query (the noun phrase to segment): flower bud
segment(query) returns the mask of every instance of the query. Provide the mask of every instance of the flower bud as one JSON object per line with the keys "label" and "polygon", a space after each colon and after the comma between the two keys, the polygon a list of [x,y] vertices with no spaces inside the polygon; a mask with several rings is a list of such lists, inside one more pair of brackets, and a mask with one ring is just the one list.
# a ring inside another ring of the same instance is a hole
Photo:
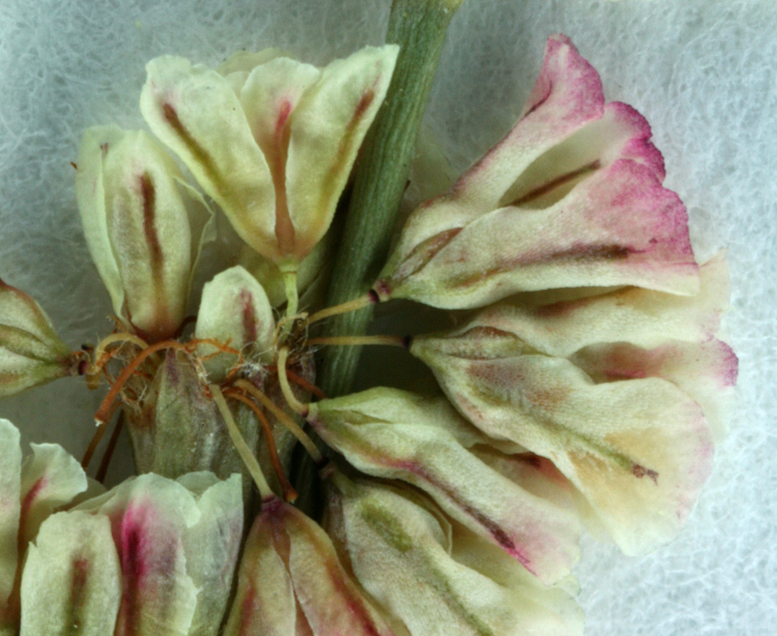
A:
{"label": "flower bud", "polygon": [[[219,413],[192,361],[186,353],[170,349],[158,369],[154,380],[145,390],[140,404],[127,408],[129,427],[136,469],[141,473],[151,472],[174,479],[189,472],[212,471],[221,479],[226,479],[234,473],[244,473],[246,492],[248,496],[250,479],[232,443]],[[255,420],[240,418],[241,432],[254,449],[258,442],[258,426]]]}
{"label": "flower bud", "polygon": [[[504,561],[490,555],[499,568],[479,558],[477,569],[456,560],[455,538],[451,525],[433,505],[407,490],[365,481],[351,481],[337,473],[331,483],[328,516],[328,528],[343,558],[350,566],[360,584],[391,614],[403,622],[412,636],[479,636],[483,635],[508,636],[530,633],[545,636],[558,636],[582,633],[582,620],[571,599],[562,591],[544,586],[528,573],[520,573],[521,566],[511,559],[506,573]],[[493,548],[508,559],[503,551]]]}
{"label": "flower bud", "polygon": [[561,509],[546,500],[532,494],[488,466],[464,447],[487,443],[487,438],[462,419],[444,399],[426,399],[398,390],[378,388],[353,395],[312,404],[308,420],[324,441],[343,454],[350,463],[360,470],[376,477],[400,479],[426,491],[446,513],[471,530],[504,550],[545,583],[552,583],[567,575],[578,556],[578,543],[581,530],[573,512]]}
{"label": "flower bud", "polygon": [[78,374],[81,359],[78,354],[74,353],[61,341],[55,332],[50,320],[41,307],[31,298],[19,290],[6,284],[0,279],[0,397],[12,395],[32,386],[45,383],[61,377]]}
{"label": "flower bud", "polygon": [[[215,340],[241,352],[247,361],[258,361],[266,358],[272,351],[275,324],[272,308],[262,285],[241,266],[236,266],[220,273],[204,286],[195,331],[195,338]],[[219,351],[215,345],[205,343],[198,346],[198,355],[204,358],[203,363],[212,382],[224,381],[228,372],[239,361],[236,355]]]}
{"label": "flower bud", "polygon": [[555,288],[632,285],[681,294],[694,294],[698,288],[698,274],[689,239],[686,210],[676,194],[662,187],[664,172],[662,156],[650,142],[650,127],[641,115],[623,103],[604,104],[600,77],[563,35],[549,38],[544,63],[521,119],[510,132],[445,194],[425,203],[410,216],[393,253],[372,289],[382,298],[408,298],[438,307],[453,309],[481,307],[517,292]]}
{"label": "flower bud", "polygon": [[394,44],[377,48],[367,47],[342,60],[336,60],[322,70],[281,56],[259,64],[246,75],[244,65],[227,77],[201,65],[193,66],[184,58],[169,56],[157,58],[147,64],[148,78],[141,97],[141,110],[152,131],[179,155],[205,191],[220,205],[239,235],[255,250],[278,265],[294,269],[326,233],[349,175],[359,147],[384,98],[399,48]]}
{"label": "flower bud", "polygon": [[510,302],[493,306],[476,315],[467,325],[448,334],[416,337],[410,351],[431,367],[449,398],[459,411],[490,437],[512,441],[541,456],[549,458],[585,498],[580,509],[588,519],[605,528],[627,554],[642,554],[672,539],[685,520],[711,470],[714,439],[700,405],[710,406],[713,415],[724,411],[721,398],[730,394],[736,374],[736,358],[727,345],[713,339],[725,304],[725,266],[719,258],[701,267],[702,292],[691,298],[631,288],[582,299],[532,307]]}
{"label": "flower bud", "polygon": [[331,541],[317,524],[295,508],[274,497],[264,499],[260,514],[254,522],[245,547],[238,576],[238,589],[224,632],[225,636],[252,634],[283,636],[294,634],[311,634],[315,636],[392,636],[393,632],[340,564]]}
{"label": "flower bud", "polygon": [[142,131],[124,131],[114,126],[93,128],[86,131],[79,154],[76,181],[76,192],[85,235],[90,252],[100,275],[110,294],[115,313],[145,338],[155,341],[171,337],[178,329],[185,315],[191,278],[202,243],[213,238],[211,215],[201,197],[183,182],[181,171],[159,143]]}

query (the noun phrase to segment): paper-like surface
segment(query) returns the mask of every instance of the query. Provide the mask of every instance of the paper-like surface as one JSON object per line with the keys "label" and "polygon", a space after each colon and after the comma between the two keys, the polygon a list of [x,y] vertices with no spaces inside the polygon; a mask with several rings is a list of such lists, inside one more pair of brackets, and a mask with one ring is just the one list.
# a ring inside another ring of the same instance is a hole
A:
{"label": "paper-like surface", "polygon": [[[733,312],[726,318],[726,332],[741,361],[738,399],[729,436],[719,445],[711,478],[679,539],[653,555],[636,560],[621,556],[615,548],[585,541],[579,575],[589,634],[597,636],[767,635],[777,623],[777,435],[777,330],[776,243],[777,235],[777,13],[772,0],[467,0],[452,24],[427,120],[457,170],[462,170],[508,130],[520,112],[540,66],[546,36],[565,32],[602,76],[607,98],[631,103],[647,117],[667,164],[666,186],[678,192],[689,208],[692,235],[700,260],[726,246],[731,267]],[[74,348],[109,331],[110,301],[89,258],[76,210],[72,166],[85,127],[113,123],[130,128],[143,126],[137,104],[147,61],[158,54],[178,54],[215,66],[237,49],[276,46],[320,66],[365,44],[381,44],[390,6],[389,0],[126,0],[104,3],[87,0],[4,0],[0,5],[0,277],[40,301],[64,340]],[[102,394],[88,392],[79,379],[67,379],[0,403],[0,414],[22,427],[24,441],[59,442],[79,458],[93,432],[92,416]],[[110,469],[115,477],[128,467],[127,452]]]}

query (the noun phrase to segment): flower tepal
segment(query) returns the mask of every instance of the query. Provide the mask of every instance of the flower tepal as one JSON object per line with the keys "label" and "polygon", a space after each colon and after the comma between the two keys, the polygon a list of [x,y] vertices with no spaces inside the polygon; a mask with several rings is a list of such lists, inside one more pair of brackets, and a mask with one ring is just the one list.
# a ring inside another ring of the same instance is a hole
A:
{"label": "flower tepal", "polygon": [[147,65],[148,79],[141,95],[141,110],[153,132],[179,155],[208,195],[218,202],[241,237],[257,252],[292,271],[326,232],[364,136],[385,96],[399,49],[394,44],[378,48],[366,47],[343,60],[335,60],[322,70],[281,56],[259,64],[248,73],[242,68],[226,75],[172,55],[156,58]]}
{"label": "flower tepal", "polygon": [[543,67],[520,120],[505,138],[459,180],[448,193],[421,205],[408,219],[399,242],[373,289],[381,299],[409,298],[439,307],[455,309],[483,306],[520,291],[573,287],[633,285],[680,294],[694,294],[698,288],[698,273],[688,235],[686,210],[676,194],[662,187],[664,168],[661,155],[649,141],[651,128],[640,114],[621,102],[605,105],[600,77],[564,35],[549,38]]}

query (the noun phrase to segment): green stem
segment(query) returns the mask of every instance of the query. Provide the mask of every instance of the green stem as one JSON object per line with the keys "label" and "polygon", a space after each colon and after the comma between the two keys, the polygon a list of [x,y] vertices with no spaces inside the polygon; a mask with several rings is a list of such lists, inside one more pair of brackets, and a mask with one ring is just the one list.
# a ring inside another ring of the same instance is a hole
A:
{"label": "green stem", "polygon": [[[463,0],[394,0],[391,13],[386,42],[399,44],[401,48],[390,87],[383,105],[370,132],[366,138],[355,174],[354,187],[327,297],[327,306],[341,304],[367,293],[386,260],[391,236],[415,151],[417,135],[429,96],[449,23]],[[361,351],[360,347],[327,348],[319,377],[324,392],[331,397],[347,393],[352,384]],[[372,306],[335,317],[329,322],[328,336],[358,336],[364,334],[372,316]]]}

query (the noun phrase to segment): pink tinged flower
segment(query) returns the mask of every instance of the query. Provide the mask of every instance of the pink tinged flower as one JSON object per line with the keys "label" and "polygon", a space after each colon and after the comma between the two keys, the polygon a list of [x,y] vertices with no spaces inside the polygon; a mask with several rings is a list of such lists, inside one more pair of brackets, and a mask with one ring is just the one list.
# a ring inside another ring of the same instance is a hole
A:
{"label": "pink tinged flower", "polygon": [[87,478],[81,466],[59,446],[55,444],[31,445],[33,453],[22,461],[18,430],[8,420],[0,420],[0,446],[3,450],[0,466],[0,543],[0,630],[19,623],[20,587],[23,566],[28,544],[35,538],[41,525],[56,509],[69,503],[78,495],[87,490]]}
{"label": "pink tinged flower", "polygon": [[423,399],[413,394],[391,389],[379,388],[350,396],[311,404],[309,421],[325,442],[343,454],[354,467],[373,476],[403,480],[425,491],[448,515],[505,551],[545,583],[554,583],[568,574],[579,555],[578,545],[581,529],[573,511],[561,508],[549,501],[531,493],[490,467],[465,447],[489,441],[460,417],[445,399]]}
{"label": "pink tinged flower", "polygon": [[201,196],[183,181],[182,173],[161,144],[142,131],[124,131],[114,126],[93,128],[86,131],[79,154],[76,181],[76,192],[85,236],[92,257],[111,297],[115,313],[144,337],[153,341],[168,338],[176,332],[184,318],[192,276],[203,243],[215,238],[212,216]]}
{"label": "pink tinged flower", "polygon": [[[257,362],[272,349],[275,324],[273,311],[263,287],[242,266],[236,266],[220,273],[204,286],[195,331],[195,338],[215,340],[227,344],[232,349],[242,353],[246,360]],[[198,355],[203,356],[215,355],[202,361],[212,381],[222,382],[228,372],[238,361],[238,357],[230,353],[220,353],[213,344],[203,344],[198,347]]]}
{"label": "pink tinged flower", "polygon": [[13,617],[8,615],[9,601],[13,591],[18,559],[17,549],[21,508],[21,464],[20,435],[18,429],[7,420],[0,418],[0,447],[3,451],[0,455],[0,634],[5,629],[13,629]]}
{"label": "pink tinged flower", "polygon": [[663,159],[650,141],[649,124],[628,105],[615,103],[605,105],[599,76],[563,35],[549,38],[543,67],[520,120],[505,138],[459,180],[448,193],[424,204],[408,218],[397,246],[373,288],[381,299],[408,298],[450,309],[480,307],[517,292],[558,288],[633,285],[680,294],[694,294],[698,288],[698,274],[688,235],[686,211],[678,196],[661,186],[664,176]]}
{"label": "pink tinged flower", "polygon": [[318,525],[295,508],[274,497],[263,500],[261,512],[254,522],[245,547],[238,576],[237,591],[224,632],[225,636],[260,634],[268,636],[390,636],[394,633],[340,564],[330,539]]}
{"label": "pink tinged flower", "polygon": [[275,263],[294,270],[326,232],[364,136],[384,98],[399,50],[394,44],[377,48],[367,47],[342,60],[336,60],[322,70],[281,56],[270,60],[241,57],[226,76],[200,65],[192,66],[187,59],[169,56],[154,59],[147,66],[148,78],[141,96],[141,110],[152,131],[179,155],[208,195],[221,206],[238,233],[252,248]]}
{"label": "pink tinged flower", "polygon": [[416,337],[410,351],[431,367],[451,401],[469,420],[494,439],[507,439],[551,460],[585,498],[580,507],[589,522],[604,527],[627,554],[642,554],[671,539],[685,520],[711,470],[714,438],[701,407],[708,408],[717,423],[736,376],[736,358],[727,345],[713,339],[727,302],[725,262],[718,257],[701,267],[701,293],[692,299],[633,287],[578,300],[531,307],[508,302],[483,310],[465,326],[449,334]]}
{"label": "pink tinged flower", "polygon": [[82,512],[60,512],[49,517],[42,525],[34,543],[29,548],[21,585],[21,636],[27,636],[76,634],[80,636],[103,636],[113,633],[122,593],[119,558],[112,537],[109,519],[102,516],[95,516]]}
{"label": "pink tinged flower", "polygon": [[126,481],[101,497],[84,502],[77,509],[108,517],[121,568],[122,592],[114,635],[119,636],[210,634],[217,630],[228,599],[242,531],[242,501],[239,475],[223,483],[209,473],[193,473],[174,481],[152,474],[143,475]]}
{"label": "pink tinged flower", "polygon": [[31,298],[19,290],[0,280],[0,397],[14,394],[32,386],[45,383],[61,377],[78,374],[80,357],[72,352],[60,339],[54,330],[49,318],[40,306]]}
{"label": "pink tinged flower", "polygon": [[338,473],[331,484],[328,511],[328,529],[344,561],[348,563],[359,583],[394,617],[402,622],[412,636],[505,636],[527,634],[547,636],[581,634],[582,619],[570,596],[558,587],[548,588],[527,572],[504,552],[480,538],[474,538],[498,567],[493,567],[488,559],[478,558],[475,562],[459,561],[460,551],[456,547],[457,537],[447,518],[430,502],[411,491],[375,482],[351,481]]}

